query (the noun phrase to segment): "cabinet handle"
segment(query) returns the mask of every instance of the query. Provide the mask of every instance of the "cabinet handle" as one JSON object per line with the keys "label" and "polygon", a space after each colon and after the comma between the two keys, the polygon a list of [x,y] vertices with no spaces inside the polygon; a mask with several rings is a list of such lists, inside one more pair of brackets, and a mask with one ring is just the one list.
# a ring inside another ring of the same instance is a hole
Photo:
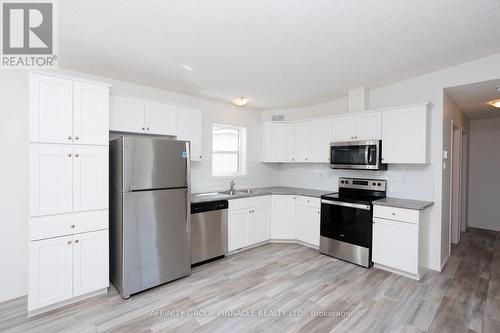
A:
{"label": "cabinet handle", "polygon": [[67,244],[69,245],[73,242],[71,240],[66,242],[68,243]]}
{"label": "cabinet handle", "polygon": [[73,229],[75,228],[75,225],[73,224],[69,227]]}
{"label": "cabinet handle", "polygon": [[67,157],[71,157],[72,155],[73,154],[69,153],[68,152]]}
{"label": "cabinet handle", "polygon": [[68,140],[72,140],[72,136],[68,136],[67,138]]}
{"label": "cabinet handle", "polygon": [[75,239],[75,243],[78,243],[79,242],[78,238],[76,241]]}
{"label": "cabinet handle", "polygon": [[79,136],[75,136],[75,140],[79,140]]}

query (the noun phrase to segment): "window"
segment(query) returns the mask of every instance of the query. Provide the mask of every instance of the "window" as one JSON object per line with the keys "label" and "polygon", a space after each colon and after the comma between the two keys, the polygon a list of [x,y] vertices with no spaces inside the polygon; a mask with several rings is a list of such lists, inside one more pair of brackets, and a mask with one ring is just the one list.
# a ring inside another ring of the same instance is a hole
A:
{"label": "window", "polygon": [[234,176],[245,175],[246,169],[245,171],[246,132],[245,128],[221,125],[214,125],[212,129],[212,176]]}

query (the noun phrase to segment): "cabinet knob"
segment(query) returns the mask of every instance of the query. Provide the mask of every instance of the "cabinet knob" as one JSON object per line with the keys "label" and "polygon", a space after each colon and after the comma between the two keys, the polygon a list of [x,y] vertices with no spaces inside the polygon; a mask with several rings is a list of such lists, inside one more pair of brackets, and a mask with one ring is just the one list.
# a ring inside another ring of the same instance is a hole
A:
{"label": "cabinet knob", "polygon": [[202,157],[200,154],[199,158],[201,159]]}
{"label": "cabinet knob", "polygon": [[71,157],[72,155],[73,154],[69,153],[68,152],[67,157]]}
{"label": "cabinet knob", "polygon": [[305,158],[306,162],[308,159],[309,158]]}
{"label": "cabinet knob", "polygon": [[142,130],[145,130],[145,127],[142,127]]}
{"label": "cabinet knob", "polygon": [[149,131],[151,129],[148,127],[145,129]]}
{"label": "cabinet knob", "polygon": [[72,136],[68,136],[67,138],[68,140],[72,140]]}
{"label": "cabinet knob", "polygon": [[392,216],[395,216],[397,214],[393,213],[392,212]]}
{"label": "cabinet knob", "polygon": [[75,136],[75,140],[79,140],[79,136]]}
{"label": "cabinet knob", "polygon": [[79,157],[79,156],[78,152],[76,155],[75,153],[75,157]]}
{"label": "cabinet knob", "polygon": [[78,243],[79,242],[78,238],[76,241],[75,239],[75,243]]}
{"label": "cabinet knob", "polygon": [[75,228],[75,225],[73,224],[69,227],[73,229]]}
{"label": "cabinet knob", "polygon": [[294,161],[294,158],[292,158],[292,161]]}
{"label": "cabinet knob", "polygon": [[67,244],[69,245],[73,242],[71,240],[66,242],[68,243]]}

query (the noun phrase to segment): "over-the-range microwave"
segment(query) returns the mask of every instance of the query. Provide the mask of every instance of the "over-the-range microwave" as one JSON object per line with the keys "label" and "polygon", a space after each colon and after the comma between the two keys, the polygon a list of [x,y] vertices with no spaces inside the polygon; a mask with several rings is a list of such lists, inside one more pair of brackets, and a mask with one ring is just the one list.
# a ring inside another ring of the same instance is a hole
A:
{"label": "over-the-range microwave", "polygon": [[387,170],[387,164],[382,163],[381,151],[382,147],[382,142],[379,140],[369,140],[365,141],[332,142],[330,145],[330,167],[334,169],[347,169],[370,170]]}

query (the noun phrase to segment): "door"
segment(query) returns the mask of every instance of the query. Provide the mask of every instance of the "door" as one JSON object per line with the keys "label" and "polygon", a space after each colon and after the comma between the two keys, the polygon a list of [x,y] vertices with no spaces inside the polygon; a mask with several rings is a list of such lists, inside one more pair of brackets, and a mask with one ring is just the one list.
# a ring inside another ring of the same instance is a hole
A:
{"label": "door", "polygon": [[305,122],[295,124],[294,141],[293,139],[294,145],[294,162],[307,162],[309,156],[308,152],[309,144],[309,123]]}
{"label": "door", "polygon": [[248,224],[248,245],[250,245],[265,241],[270,239],[270,225],[271,211],[271,207],[267,205],[263,206],[260,206],[249,209]]}
{"label": "door", "polygon": [[146,191],[123,193],[123,281],[122,292],[124,297],[137,292],[190,274],[191,269],[190,254],[190,189],[181,189]]}
{"label": "door", "polygon": [[383,144],[382,151],[382,159],[383,163],[405,163],[420,164],[427,163],[427,106],[417,106],[399,110],[384,111],[382,115],[383,128],[382,139]]}
{"label": "door", "polygon": [[117,131],[126,132],[145,133],[145,102],[142,100],[122,96],[110,95],[110,130]]}
{"label": "door", "polygon": [[332,118],[332,128],[331,132],[332,136],[331,142],[337,142],[350,141],[354,139],[354,129],[352,117],[341,117],[337,118]]}
{"label": "door", "polygon": [[273,148],[273,161],[278,162],[290,162],[294,161],[294,135],[295,123],[273,123],[273,136],[272,140]]}
{"label": "door", "polygon": [[356,140],[380,140],[382,137],[382,120],[381,113],[371,113],[364,115],[358,115],[354,118],[355,124],[355,131],[354,135]]}
{"label": "door", "polygon": [[73,235],[73,297],[79,296],[97,290],[108,287],[109,283],[108,242],[108,230],[103,230],[92,232]]}
{"label": "door", "polygon": [[372,254],[373,262],[414,274],[418,274],[418,225],[414,224],[396,221],[392,221],[383,219],[374,219],[373,228],[373,241]]}
{"label": "door", "polygon": [[35,142],[60,143],[69,143],[73,142],[73,80],[35,74],[30,74],[30,141]]}
{"label": "door", "polygon": [[296,208],[296,218],[295,223],[296,227],[296,236],[297,240],[307,243],[312,245],[319,246],[320,232],[320,211],[316,208],[298,205]]}
{"label": "door", "polygon": [[124,137],[123,168],[123,174],[124,190],[129,191],[189,187],[189,176],[188,172],[189,162],[189,143],[185,141],[178,141],[168,139],[131,136],[129,137]]}
{"label": "door", "polygon": [[179,106],[178,109],[177,136],[178,140],[183,140],[190,141],[191,145],[191,161],[198,161],[203,158],[202,153],[202,115],[201,111],[181,106]]}
{"label": "door", "polygon": [[74,84],[74,142],[80,144],[103,145],[108,145],[109,139],[109,88],[104,86],[96,85],[75,81]]}
{"label": "door", "polygon": [[177,135],[177,105],[150,102],[146,102],[145,108],[146,108],[145,118],[146,130],[148,134],[168,135],[173,136]]}
{"label": "door", "polygon": [[368,248],[371,246],[372,234],[372,213],[371,206],[367,204],[358,204],[338,201],[322,200],[321,209],[321,219],[320,232],[321,236],[357,245]]}
{"label": "door", "polygon": [[229,210],[228,217],[228,251],[233,251],[248,245],[248,237],[247,222],[249,213],[249,209],[243,208],[244,209]]}
{"label": "door", "polygon": [[30,216],[39,216],[72,212],[72,194],[73,190],[72,179],[73,157],[72,146],[68,145],[36,144],[32,144],[30,149],[29,172],[29,204]]}
{"label": "door", "polygon": [[73,153],[73,211],[84,211],[100,209],[106,209],[110,206],[108,205],[109,197],[108,193],[109,185],[108,179],[109,171],[108,163],[109,155],[107,146],[74,146]]}
{"label": "door", "polygon": [[63,301],[72,297],[72,236],[66,236],[37,241],[29,242],[29,272],[28,311],[32,311],[58,302]]}
{"label": "door", "polygon": [[332,123],[331,119],[323,119],[309,122],[309,132],[308,155],[308,160],[311,162],[316,162],[325,163],[329,162],[329,153],[330,143],[332,135]]}
{"label": "door", "polygon": [[294,222],[295,220],[295,207],[296,197],[288,195],[273,195],[271,198],[272,202],[271,221],[271,239],[280,239],[289,240],[296,239]]}

